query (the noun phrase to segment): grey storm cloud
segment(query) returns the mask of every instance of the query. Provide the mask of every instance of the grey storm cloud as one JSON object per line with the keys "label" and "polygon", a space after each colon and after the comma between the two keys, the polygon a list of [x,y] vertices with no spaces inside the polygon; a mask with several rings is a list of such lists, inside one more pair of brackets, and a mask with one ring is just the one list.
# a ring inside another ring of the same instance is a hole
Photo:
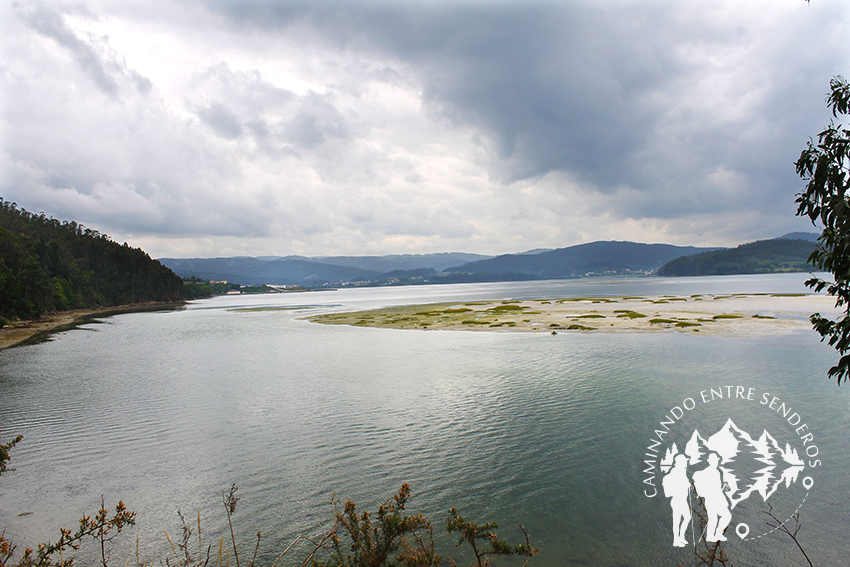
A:
{"label": "grey storm cloud", "polygon": [[[370,51],[392,56],[417,67],[421,78],[423,104],[435,114],[455,125],[476,128],[485,135],[490,174],[496,180],[506,183],[543,176],[551,172],[567,172],[601,192],[612,193],[623,187],[666,192],[697,191],[718,163],[745,176],[753,202],[789,182],[790,160],[801,144],[797,136],[799,117],[819,112],[825,83],[847,57],[845,52],[824,53],[821,46],[778,41],[773,53],[754,53],[755,61],[741,62],[742,66],[763,64],[788,84],[761,85],[755,77],[740,77],[738,98],[769,89],[755,114],[736,124],[716,124],[703,107],[686,108],[690,130],[663,135],[664,126],[683,116],[671,116],[670,102],[678,93],[697,88],[707,70],[703,62],[690,61],[686,54],[695,47],[721,50],[727,41],[752,42],[747,29],[705,17],[713,8],[704,4],[687,8],[677,2],[588,4],[583,2],[496,3],[324,2],[242,2],[212,1],[207,4],[232,20],[234,27],[259,29],[271,33],[308,29],[339,49]],[[705,198],[675,199],[679,207],[723,208],[709,192]],[[819,33],[803,20],[797,25],[776,31],[780,34]],[[656,209],[670,200],[666,197],[649,204]],[[676,150],[676,142],[690,150],[686,153]],[[797,93],[798,100],[788,100],[789,93]]]}
{"label": "grey storm cloud", "polygon": [[[492,139],[492,174],[506,182],[541,176],[553,171],[569,171],[592,183],[599,191],[612,191],[623,184],[648,190],[664,181],[642,165],[658,157],[645,154],[654,130],[669,118],[665,99],[673,98],[683,83],[698,84],[704,71],[679,53],[695,45],[720,45],[736,32],[746,42],[746,30],[729,30],[699,16],[705,5],[691,9],[690,18],[683,18],[680,3],[516,3],[463,2],[423,4],[380,2],[238,2],[212,1],[208,5],[231,18],[234,26],[258,28],[270,33],[307,27],[338,48],[385,53],[416,65],[420,71],[423,101],[431,110],[454,124],[479,128]],[[745,155],[747,140],[765,122],[780,123],[792,121],[801,108],[782,100],[780,89],[751,122],[731,126],[695,121],[686,141],[705,162],[727,161],[732,165],[756,167],[760,179],[773,164],[759,169],[761,155]],[[813,85],[802,92],[815,95],[803,103],[809,111],[818,105],[824,87],[810,80],[814,76],[828,77],[844,54],[821,53],[812,67],[811,53],[796,54],[779,52],[766,65],[799,64],[786,78],[796,93],[801,85]],[[677,172],[676,183],[688,184],[687,171]],[[688,111],[698,117],[705,109],[692,108]]]}
{"label": "grey storm cloud", "polygon": [[635,31],[613,29],[593,19],[600,15],[579,5],[480,3],[463,4],[359,3],[339,2],[241,3],[213,2],[209,4],[232,18],[235,26],[261,28],[268,33],[306,25],[320,35],[322,40],[341,48],[385,53],[416,65],[423,83],[422,100],[434,113],[455,124],[481,128],[493,137],[495,157],[502,165],[492,172],[507,182],[565,169],[577,170],[603,187],[622,181],[617,173],[641,141],[642,131],[651,125],[653,109],[639,103],[643,94],[661,86],[677,65],[662,42],[647,48],[645,38],[627,37]]}

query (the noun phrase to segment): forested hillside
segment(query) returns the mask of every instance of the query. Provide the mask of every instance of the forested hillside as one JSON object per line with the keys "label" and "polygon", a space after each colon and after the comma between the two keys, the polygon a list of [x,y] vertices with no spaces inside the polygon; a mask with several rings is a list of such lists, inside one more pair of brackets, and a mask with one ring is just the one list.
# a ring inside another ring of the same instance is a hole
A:
{"label": "forested hillside", "polygon": [[103,306],[112,306],[148,302],[179,301],[183,296],[183,282],[177,275],[140,249],[118,244],[107,236],[73,222],[66,222],[17,208],[16,204],[0,199],[0,319],[10,320],[35,318],[44,312]]}
{"label": "forested hillside", "polygon": [[666,244],[646,244],[633,242],[599,241],[531,254],[508,254],[447,269],[445,272],[521,274],[553,279],[615,274],[644,273],[653,271],[674,258],[707,250],[703,248],[677,246]]}
{"label": "forested hillside", "polygon": [[744,274],[809,271],[815,268],[806,262],[815,247],[813,242],[807,240],[779,238],[743,244],[735,248],[704,253],[677,258],[667,263],[658,270],[659,276],[687,276]]}

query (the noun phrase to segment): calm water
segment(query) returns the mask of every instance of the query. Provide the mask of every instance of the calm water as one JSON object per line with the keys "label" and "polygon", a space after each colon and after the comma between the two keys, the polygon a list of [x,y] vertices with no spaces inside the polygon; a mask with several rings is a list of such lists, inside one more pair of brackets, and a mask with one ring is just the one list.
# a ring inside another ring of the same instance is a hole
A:
{"label": "calm water", "polygon": [[[536,565],[672,565],[690,556],[670,546],[668,503],[643,497],[641,456],[654,427],[672,406],[710,386],[738,384],[768,391],[803,408],[824,461],[802,509],[800,539],[818,566],[842,564],[847,550],[846,529],[850,524],[850,453],[846,437],[850,420],[849,386],[838,388],[824,376],[836,355],[811,332],[759,338],[734,339],[672,333],[550,334],[391,330],[317,325],[302,319],[311,313],[441,301],[582,296],[804,291],[805,274],[675,279],[630,279],[429,286],[218,298],[196,302],[182,310],[112,316],[54,336],[50,342],[0,351],[0,424],[3,440],[20,433],[26,438],[12,453],[15,470],[0,479],[0,520],[9,538],[23,545],[57,537],[57,528],[97,509],[102,494],[108,503],[123,499],[137,514],[137,525],[116,551],[119,565],[130,555],[139,533],[142,559],[162,556],[167,546],[162,530],[179,534],[178,508],[194,519],[200,508],[205,536],[216,538],[226,528],[220,492],[236,481],[241,498],[235,519],[246,549],[257,529],[264,533],[264,558],[299,533],[315,533],[329,518],[332,493],[372,509],[408,481],[413,489],[412,509],[440,522],[452,505],[469,518],[500,522],[505,536],[517,540],[516,521],[527,527],[541,552]],[[736,565],[800,565],[792,542],[773,533],[754,542],[729,542]],[[751,412],[729,407],[734,420],[759,432]],[[233,308],[290,306],[291,310],[236,312]]]}

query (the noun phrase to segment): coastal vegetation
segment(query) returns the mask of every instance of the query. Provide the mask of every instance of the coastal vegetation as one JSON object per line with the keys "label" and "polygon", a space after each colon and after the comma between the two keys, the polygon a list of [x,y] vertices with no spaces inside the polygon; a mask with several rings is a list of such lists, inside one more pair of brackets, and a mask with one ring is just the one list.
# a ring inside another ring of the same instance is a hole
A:
{"label": "coastal vegetation", "polygon": [[231,291],[236,291],[240,289],[239,284],[227,282],[213,282],[199,278],[195,276],[182,278],[184,285],[184,294],[187,299],[196,299],[210,297],[216,295],[225,294]]}
{"label": "coastal vegetation", "polygon": [[[276,293],[281,291],[268,285],[244,286],[234,282],[205,280],[194,276],[183,278],[184,289],[183,292],[186,299],[198,299],[231,293]],[[286,291],[293,291],[304,290],[300,286],[294,286]]]}
{"label": "coastal vegetation", "polygon": [[328,313],[309,316],[309,320],[317,323],[400,329],[540,332],[553,330],[618,332],[623,331],[660,331],[671,330],[704,334],[770,333],[806,328],[805,318],[812,309],[831,308],[829,298],[815,295],[747,294],[703,295],[688,297],[592,297],[533,300],[402,306],[347,313]]}
{"label": "coastal vegetation", "polygon": [[627,319],[643,318],[647,316],[643,314],[632,310],[615,310],[613,311],[618,318],[629,318]]}
{"label": "coastal vegetation", "polygon": [[107,236],[74,222],[65,222],[18,208],[16,204],[0,199],[0,322],[37,318],[44,312],[155,302],[174,302],[183,300],[183,282],[177,275],[140,249],[116,243]]}

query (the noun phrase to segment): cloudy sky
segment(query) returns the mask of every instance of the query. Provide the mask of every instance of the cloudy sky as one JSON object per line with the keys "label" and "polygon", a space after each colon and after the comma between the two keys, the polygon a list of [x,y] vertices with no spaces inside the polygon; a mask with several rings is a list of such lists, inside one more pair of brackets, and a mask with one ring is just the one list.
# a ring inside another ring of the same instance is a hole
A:
{"label": "cloudy sky", "polygon": [[805,145],[830,119],[824,101],[830,77],[850,73],[850,3],[842,0],[618,0],[535,1],[426,0],[179,0],[4,1],[0,5],[1,197],[31,211],[80,222],[160,258],[247,255],[353,255],[460,251],[493,254],[566,246],[597,240],[628,240],[693,245],[731,245],[812,227],[795,216],[794,197],[803,187],[792,165]]}

